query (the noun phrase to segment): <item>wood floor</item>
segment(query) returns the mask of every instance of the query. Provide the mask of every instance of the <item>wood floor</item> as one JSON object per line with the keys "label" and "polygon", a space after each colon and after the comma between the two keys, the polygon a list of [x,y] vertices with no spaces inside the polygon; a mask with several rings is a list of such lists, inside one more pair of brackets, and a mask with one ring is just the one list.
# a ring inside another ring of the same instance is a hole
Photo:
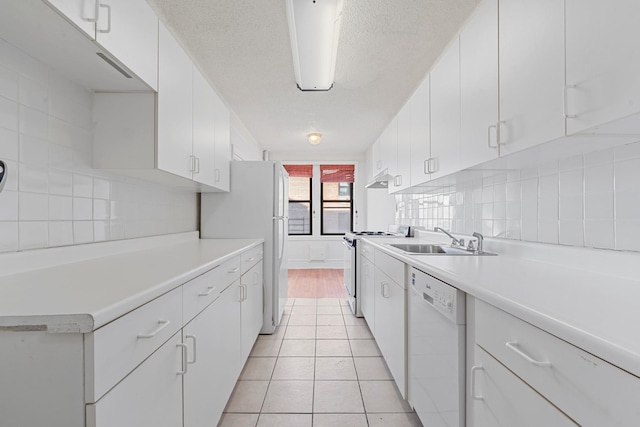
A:
{"label": "wood floor", "polygon": [[346,298],[347,294],[344,285],[343,269],[290,269],[288,277],[289,279],[288,298]]}

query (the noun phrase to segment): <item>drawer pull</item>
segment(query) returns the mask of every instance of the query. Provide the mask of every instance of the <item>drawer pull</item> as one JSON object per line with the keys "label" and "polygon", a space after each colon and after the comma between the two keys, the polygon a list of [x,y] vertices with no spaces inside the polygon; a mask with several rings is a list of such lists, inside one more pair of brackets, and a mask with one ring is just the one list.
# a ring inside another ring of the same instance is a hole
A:
{"label": "drawer pull", "polygon": [[182,370],[177,372],[177,375],[186,375],[188,370],[187,360],[187,356],[188,352],[187,345],[183,343],[179,343],[175,345],[183,350],[182,351]]}
{"label": "drawer pull", "polygon": [[193,359],[191,360],[187,360],[187,364],[194,364],[196,363],[197,351],[197,337],[193,335],[185,335],[185,339],[191,339],[193,343]]}
{"label": "drawer pull", "polygon": [[228,271],[228,273],[232,274],[237,272],[241,269],[238,267],[236,267]]}
{"label": "drawer pull", "polygon": [[208,286],[207,291],[199,293],[198,295],[201,296],[207,296],[209,295],[217,289],[215,286]]}
{"label": "drawer pull", "polygon": [[483,367],[481,366],[473,366],[471,369],[471,394],[473,399],[476,400],[484,400],[483,396],[476,394],[476,373],[479,371],[483,371]]}
{"label": "drawer pull", "polygon": [[543,367],[550,367],[552,362],[546,361],[538,361],[534,359],[522,351],[518,346],[518,341],[513,341],[511,342],[507,342],[506,345],[508,348],[523,358],[528,362],[536,366]]}
{"label": "drawer pull", "polygon": [[154,337],[170,324],[170,320],[162,320],[158,321],[158,326],[156,329],[149,333],[145,334],[139,334],[138,333],[137,338],[142,339],[149,339]]}
{"label": "drawer pull", "polygon": [[253,262],[255,259],[255,257],[252,257],[248,259],[244,262]]}

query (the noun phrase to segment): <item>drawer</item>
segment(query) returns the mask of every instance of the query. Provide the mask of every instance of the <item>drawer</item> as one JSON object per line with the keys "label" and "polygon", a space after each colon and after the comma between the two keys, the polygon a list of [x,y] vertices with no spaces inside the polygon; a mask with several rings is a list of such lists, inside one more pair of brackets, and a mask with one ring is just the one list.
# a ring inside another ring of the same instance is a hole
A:
{"label": "drawer", "polygon": [[85,384],[86,402],[91,403],[96,401],[158,348],[170,337],[182,327],[182,289],[178,288],[165,294],[104,326],[91,333],[85,335]]}
{"label": "drawer", "polygon": [[263,245],[261,244],[242,253],[241,256],[241,274],[244,274],[260,261],[263,257]]}
{"label": "drawer", "polygon": [[240,255],[230,259],[186,283],[182,286],[183,292],[183,324],[188,323],[191,319],[205,308],[218,297],[223,290],[240,277]]}
{"label": "drawer", "polygon": [[478,301],[476,307],[476,340],[478,344],[555,405],[580,424],[586,426],[640,426],[640,407],[637,403],[640,392],[640,378],[635,376],[540,329],[488,304]]}
{"label": "drawer", "polygon": [[379,250],[375,250],[375,266],[378,268],[404,289],[406,289],[405,278],[405,263]]}
{"label": "drawer", "polygon": [[363,242],[364,241],[360,241],[357,243],[360,249],[360,255],[366,258],[370,261],[375,263],[375,249],[371,244]]}

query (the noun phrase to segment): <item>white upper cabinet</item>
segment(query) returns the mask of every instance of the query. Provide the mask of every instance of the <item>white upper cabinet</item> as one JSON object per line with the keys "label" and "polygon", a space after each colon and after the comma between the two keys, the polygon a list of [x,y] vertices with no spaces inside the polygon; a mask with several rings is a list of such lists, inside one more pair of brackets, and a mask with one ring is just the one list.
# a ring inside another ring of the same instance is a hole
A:
{"label": "white upper cabinet", "polygon": [[230,111],[221,99],[216,95],[214,96],[215,106],[214,126],[215,138],[215,187],[222,191],[230,191],[230,162],[232,158],[230,135]]}
{"label": "white upper cabinet", "polygon": [[397,115],[397,133],[396,156],[396,165],[394,178],[393,182],[389,182],[389,192],[391,193],[403,190],[410,186],[411,174],[411,142],[414,137],[412,114],[414,107],[413,97],[411,97]]}
{"label": "white upper cabinet", "polygon": [[498,0],[484,0],[479,6],[474,15],[464,28],[460,35],[460,84],[461,106],[461,142],[460,163],[461,168],[470,167],[498,157],[498,137],[497,133],[498,119]]}
{"label": "white upper cabinet", "polygon": [[192,107],[192,61],[164,25],[160,25],[159,40],[159,74],[158,97],[157,164],[158,168],[186,178],[192,179],[193,162],[192,153]]}
{"label": "white upper cabinet", "polygon": [[372,178],[383,171],[385,167],[385,163],[382,154],[381,141],[379,137],[375,142],[372,147],[372,159],[373,163],[372,172]]}
{"label": "white upper cabinet", "polygon": [[445,51],[431,72],[431,161],[432,177],[437,178],[458,171],[460,163],[460,73],[459,38],[455,38]]}
{"label": "white upper cabinet", "polygon": [[[566,0],[566,99],[567,133],[572,134],[636,113],[640,112],[640,27],[637,22],[640,15],[640,2],[636,0],[619,0],[613,1],[591,0]],[[620,133],[640,133],[640,125],[637,120],[633,129],[606,129],[605,132]]]}
{"label": "white upper cabinet", "polygon": [[215,99],[217,95],[197,68],[193,67],[193,151],[192,155],[193,163],[193,171],[192,178],[196,181],[206,185],[216,186],[215,161],[215,138],[214,119],[216,111],[216,106]]}
{"label": "white upper cabinet", "polygon": [[145,0],[99,0],[98,13],[98,20],[96,24],[96,41],[149,85],[152,89],[157,90],[158,68],[158,17]]}
{"label": "white upper cabinet", "polygon": [[158,68],[158,17],[145,0],[45,0],[73,23],[83,32],[107,51],[112,58],[107,58],[112,65],[128,74],[129,70],[141,79],[153,90],[157,90]]}
{"label": "white upper cabinet", "polygon": [[[388,125],[380,136],[380,143],[383,165],[383,169],[387,169],[388,174],[392,176],[396,176],[397,162],[397,148],[398,128],[397,124],[398,122],[396,115]],[[389,182],[389,188],[393,189],[393,182]]]}
{"label": "white upper cabinet", "polygon": [[501,154],[509,154],[542,143],[565,136],[565,121],[563,109],[563,97],[565,78],[564,29],[564,2],[555,0],[501,0],[499,11],[499,33],[500,117],[501,121],[500,132]]}
{"label": "white upper cabinet", "polygon": [[410,163],[411,185],[419,185],[429,180],[431,175],[428,170],[428,160],[431,156],[430,127],[430,123],[429,74],[417,89],[412,96],[412,101],[413,107],[411,111],[412,135],[410,143]]}
{"label": "white upper cabinet", "polygon": [[44,0],[51,5],[92,39],[95,39],[95,24],[97,20],[98,12],[98,0]]}

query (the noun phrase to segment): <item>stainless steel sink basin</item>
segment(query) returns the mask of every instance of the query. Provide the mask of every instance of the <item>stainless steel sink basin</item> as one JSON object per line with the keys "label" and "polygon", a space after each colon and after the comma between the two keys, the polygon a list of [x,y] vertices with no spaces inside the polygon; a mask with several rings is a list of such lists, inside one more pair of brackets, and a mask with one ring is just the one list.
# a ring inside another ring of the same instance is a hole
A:
{"label": "stainless steel sink basin", "polygon": [[480,253],[460,248],[457,248],[445,245],[427,244],[388,244],[390,246],[412,255],[485,255],[495,255],[493,254],[484,252]]}

